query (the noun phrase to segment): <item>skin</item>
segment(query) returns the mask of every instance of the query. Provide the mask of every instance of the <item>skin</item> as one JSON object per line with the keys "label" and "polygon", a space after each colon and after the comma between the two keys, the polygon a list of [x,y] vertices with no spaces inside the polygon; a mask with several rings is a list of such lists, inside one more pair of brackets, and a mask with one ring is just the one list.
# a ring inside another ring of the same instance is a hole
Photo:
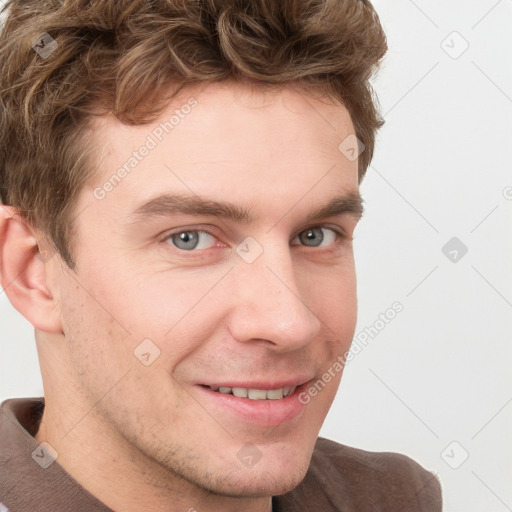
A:
{"label": "skin", "polygon": [[[14,306],[34,325],[47,405],[36,440],[48,442],[58,453],[58,462],[83,486],[114,510],[179,511],[271,511],[271,497],[292,490],[305,476],[318,433],[338,389],[341,372],[291,420],[270,427],[242,420],[231,412],[215,407],[196,385],[202,381],[257,379],[267,381],[298,375],[319,378],[350,346],[356,323],[356,280],[351,239],[359,217],[351,213],[304,222],[309,212],[335,196],[358,192],[357,161],[350,161],[337,149],[341,141],[354,130],[349,114],[341,104],[311,95],[290,85],[271,91],[229,83],[184,88],[154,124],[126,127],[110,116],[94,120],[93,136],[103,154],[97,175],[81,192],[76,205],[76,238],[72,245],[76,268],[72,272],[56,254],[43,259],[36,249],[45,247],[45,238],[6,207],[1,207],[1,283]],[[235,202],[260,217],[247,224],[210,215],[163,215],[135,222],[131,212],[149,199],[163,192],[192,192],[200,197]],[[198,104],[103,200],[93,194],[144,142],[149,132],[193,96]],[[203,228],[202,249],[180,250],[166,234]],[[264,251],[253,263],[246,263],[234,250],[248,235],[254,238]],[[147,367],[133,353],[143,339],[151,339],[161,354]],[[248,443],[255,444],[262,458],[249,468],[236,455]],[[297,235],[319,225],[325,241],[319,246],[307,246]],[[337,239],[332,234],[337,228],[345,233]]]}

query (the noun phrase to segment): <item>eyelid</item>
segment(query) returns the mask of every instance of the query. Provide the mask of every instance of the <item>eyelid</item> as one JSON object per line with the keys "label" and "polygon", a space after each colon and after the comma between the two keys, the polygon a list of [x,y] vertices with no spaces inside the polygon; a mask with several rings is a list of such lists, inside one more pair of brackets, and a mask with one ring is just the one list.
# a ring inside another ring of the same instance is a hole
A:
{"label": "eyelid", "polygon": [[313,223],[302,228],[294,235],[292,239],[299,235],[301,233],[310,229],[318,228],[322,228],[329,229],[337,233],[341,237],[347,238],[348,236],[345,230],[341,226],[327,223]]}
{"label": "eyelid", "polygon": [[291,241],[298,237],[301,233],[312,229],[321,228],[326,229],[332,231],[335,235],[335,241],[328,246],[318,247],[310,247],[300,243],[291,245],[298,247],[302,247],[306,249],[315,249],[318,251],[332,251],[339,250],[342,244],[352,240],[346,233],[344,229],[339,226],[334,226],[326,223],[320,224],[313,224],[298,231],[296,235],[292,237]]}
{"label": "eyelid", "polygon": [[[185,232],[193,232],[204,233],[214,238],[216,242],[219,242],[225,245],[224,242],[220,241],[218,236],[212,232],[212,226],[205,227],[205,226],[196,225],[189,227],[187,226],[174,229],[175,230],[167,231],[163,234],[160,241],[164,242],[173,236]],[[209,249],[196,249],[188,251],[182,250],[176,247],[170,246],[181,253],[186,252],[192,253],[195,252],[207,251]],[[216,246],[214,245],[212,248]]]}
{"label": "eyelid", "polygon": [[[336,233],[338,237],[337,241],[331,245],[335,245],[343,240],[346,240],[350,238],[344,229],[337,225],[333,225],[328,223],[314,223],[300,229],[291,239],[292,241],[303,232],[311,229],[320,228],[328,229]],[[196,225],[191,227],[186,226],[174,229],[175,230],[167,231],[162,237],[161,241],[164,242],[174,235],[188,231],[195,232],[202,232],[214,238],[219,242],[225,245],[219,238],[218,236],[211,232],[212,226],[207,226]],[[171,245],[171,247],[180,253],[196,253],[206,251],[216,246],[213,246],[207,249],[194,249],[189,251],[181,250],[178,248]],[[301,246],[303,244],[293,244]],[[316,247],[310,247],[313,249]]]}

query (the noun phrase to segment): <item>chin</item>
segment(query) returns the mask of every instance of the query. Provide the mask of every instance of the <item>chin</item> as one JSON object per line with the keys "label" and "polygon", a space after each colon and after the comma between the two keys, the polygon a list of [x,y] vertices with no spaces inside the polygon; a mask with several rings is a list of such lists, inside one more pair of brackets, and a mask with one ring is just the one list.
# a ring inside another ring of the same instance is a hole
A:
{"label": "chin", "polygon": [[304,478],[307,471],[307,466],[301,469],[296,468],[279,473],[267,471],[264,469],[259,471],[249,470],[242,475],[229,475],[229,481],[224,480],[218,489],[208,489],[209,491],[220,495],[238,498],[242,497],[249,498],[253,498],[274,496],[284,494],[290,491],[299,485]]}
{"label": "chin", "polygon": [[[275,459],[267,462],[262,459],[252,467],[242,468],[231,468],[227,471],[220,470],[216,477],[210,481],[210,485],[206,486],[208,491],[221,495],[233,497],[245,497],[250,498],[274,496],[287,493],[299,485],[304,478],[309,467],[310,457],[305,454],[300,457],[288,457],[281,459]],[[219,473],[223,473],[222,478]]]}

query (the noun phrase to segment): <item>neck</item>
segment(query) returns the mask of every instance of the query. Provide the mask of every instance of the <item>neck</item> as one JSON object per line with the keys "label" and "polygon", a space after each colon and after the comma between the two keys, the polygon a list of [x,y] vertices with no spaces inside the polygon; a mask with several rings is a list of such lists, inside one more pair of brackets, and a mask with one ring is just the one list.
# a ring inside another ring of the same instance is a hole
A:
{"label": "neck", "polygon": [[[143,509],[147,512],[175,511],[200,512],[235,512],[242,510],[249,512],[272,512],[272,497],[258,497],[246,498],[219,495],[198,487],[151,460],[124,439],[116,439],[112,431],[95,410],[91,410],[76,421],[76,416],[72,414],[57,414],[55,410],[56,404],[52,397],[45,395],[45,408],[38,432],[35,437],[39,443],[48,442],[58,453],[57,462],[83,487],[112,510],[127,512],[137,512]],[[63,407],[57,406],[60,411],[65,410],[71,402],[67,402]]]}

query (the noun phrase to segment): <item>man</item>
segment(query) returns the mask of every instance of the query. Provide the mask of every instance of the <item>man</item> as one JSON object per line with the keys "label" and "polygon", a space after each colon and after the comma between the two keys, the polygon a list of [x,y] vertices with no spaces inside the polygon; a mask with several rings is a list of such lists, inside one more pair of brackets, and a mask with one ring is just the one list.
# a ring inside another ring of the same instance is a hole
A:
{"label": "man", "polygon": [[375,132],[381,124],[367,81],[387,49],[385,38],[373,8],[365,1],[225,1],[12,1],[8,2],[0,42],[2,122],[0,188],[1,283],[12,304],[33,324],[44,386],[44,398],[5,400],[0,417],[0,500],[9,511],[251,511],[441,511],[440,487],[436,477],[403,455],[360,451],[317,437],[335,395],[356,325],[356,282],[351,239],[363,211],[358,188],[373,154]]}

